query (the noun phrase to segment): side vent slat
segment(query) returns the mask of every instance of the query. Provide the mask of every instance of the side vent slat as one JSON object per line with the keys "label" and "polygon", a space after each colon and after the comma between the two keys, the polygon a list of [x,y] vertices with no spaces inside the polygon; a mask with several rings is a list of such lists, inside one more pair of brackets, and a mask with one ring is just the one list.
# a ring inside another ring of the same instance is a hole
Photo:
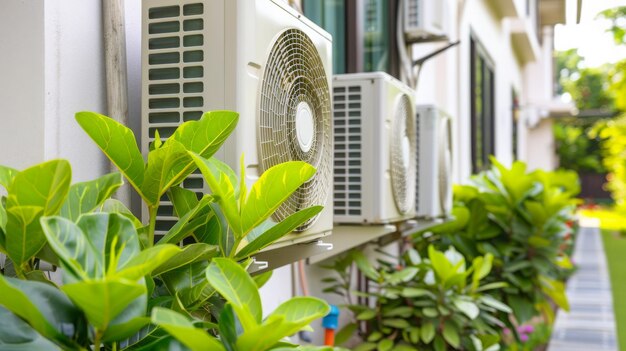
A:
{"label": "side vent slat", "polygon": [[[203,31],[206,25],[203,16],[205,6],[201,3],[192,3],[183,5],[156,7],[148,9],[148,87],[148,124],[147,129],[149,142],[153,141],[157,130],[163,141],[173,134],[178,125],[186,121],[199,120],[204,110],[204,61],[205,55],[203,46],[205,41]],[[157,215],[156,234],[163,235],[175,224],[177,219],[171,201],[165,196],[161,201],[161,206]],[[193,174],[183,182],[183,187],[195,191],[202,196],[204,184],[201,174]]]}
{"label": "side vent slat", "polygon": [[334,214],[338,216],[361,216],[362,212],[362,135],[361,124],[362,112],[361,107],[362,95],[360,86],[351,86],[347,87],[337,87],[333,88],[334,108],[335,144],[334,163]]}

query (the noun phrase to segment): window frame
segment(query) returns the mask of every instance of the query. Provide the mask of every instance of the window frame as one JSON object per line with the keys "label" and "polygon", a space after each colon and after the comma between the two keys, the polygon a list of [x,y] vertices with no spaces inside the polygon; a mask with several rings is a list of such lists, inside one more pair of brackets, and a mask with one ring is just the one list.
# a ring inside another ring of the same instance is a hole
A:
{"label": "window frame", "polygon": [[[485,170],[490,166],[489,156],[495,154],[495,130],[496,125],[495,112],[496,108],[495,87],[495,64],[488,53],[475,34],[471,33],[470,36],[470,110],[471,132],[471,150],[472,172],[475,173]],[[477,85],[477,65],[480,64],[481,75],[480,90]],[[478,111],[477,100],[480,98],[481,104],[480,111]]]}

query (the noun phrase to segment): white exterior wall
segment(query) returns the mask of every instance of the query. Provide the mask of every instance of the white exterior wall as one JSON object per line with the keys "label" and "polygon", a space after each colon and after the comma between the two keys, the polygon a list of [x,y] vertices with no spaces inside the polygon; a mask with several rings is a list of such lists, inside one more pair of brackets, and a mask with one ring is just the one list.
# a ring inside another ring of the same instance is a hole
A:
{"label": "white exterior wall", "polygon": [[527,143],[526,147],[528,160],[528,169],[531,170],[541,169],[546,170],[554,170],[558,165],[558,158],[554,151],[555,146],[552,127],[553,129],[553,119],[543,119],[528,133],[526,143]]}
{"label": "white exterior wall", "polygon": [[0,73],[4,79],[0,92],[0,105],[3,109],[2,126],[0,130],[0,163],[21,169],[42,161],[55,158],[66,158],[73,164],[73,180],[78,181],[91,179],[105,173],[107,165],[102,154],[80,129],[74,120],[74,113],[83,110],[104,111],[105,107],[102,34],[100,16],[100,1],[72,0],[23,1],[8,0],[3,2],[0,14],[0,50],[3,54]]}

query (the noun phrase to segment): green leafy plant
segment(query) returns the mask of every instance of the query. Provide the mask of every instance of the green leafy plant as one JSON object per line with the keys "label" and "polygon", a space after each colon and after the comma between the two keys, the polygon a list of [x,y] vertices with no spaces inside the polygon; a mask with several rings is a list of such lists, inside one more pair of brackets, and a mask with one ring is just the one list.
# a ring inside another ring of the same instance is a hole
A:
{"label": "green leafy plant", "polygon": [[[121,202],[109,198],[123,182],[119,173],[107,175],[93,181],[71,185],[71,168],[66,160],[54,160],[20,171],[0,166],[0,184],[7,190],[7,196],[0,199],[0,252],[8,256],[0,277],[0,315],[7,328],[0,331],[0,348],[39,350],[80,350],[105,348],[114,350],[185,349],[185,344],[177,341],[175,333],[149,316],[182,316],[224,341],[243,325],[245,329],[255,323],[267,331],[269,327],[259,321],[258,286],[269,278],[267,274],[254,278],[255,286],[247,285],[246,296],[236,305],[233,298],[242,299],[241,290],[227,294],[225,287],[252,280],[239,264],[245,267],[251,257],[320,212],[320,206],[303,209],[279,223],[271,221],[270,216],[293,192],[314,174],[315,168],[303,162],[289,162],[267,169],[248,192],[243,171],[239,177],[225,164],[211,157],[235,127],[238,117],[234,112],[218,111],[204,114],[200,120],[183,123],[164,143],[157,134],[145,161],[130,129],[105,116],[90,112],[77,113],[76,120],[116,166],[141,197],[150,212],[147,224],[142,223]],[[304,304],[290,304],[270,319],[278,334],[268,334],[264,349],[297,347],[277,342],[325,310],[325,304],[316,300],[295,300]],[[155,242],[156,216],[162,196],[170,197],[179,220],[162,238]],[[212,193],[198,199],[196,194],[177,186],[199,167]],[[59,288],[39,267],[43,260],[63,268],[63,283]],[[258,308],[252,320],[239,308]],[[253,302],[244,299],[256,295]]]}
{"label": "green leafy plant", "polygon": [[[565,293],[563,280],[572,267],[567,255],[563,252],[562,245],[570,231],[568,224],[573,218],[573,211],[578,201],[573,197],[579,190],[577,175],[570,171],[543,172],[539,171],[528,173],[524,163],[516,161],[510,169],[503,166],[493,159],[494,168],[472,178],[473,185],[456,186],[454,190],[455,206],[453,210],[455,220],[429,229],[429,235],[419,233],[413,237],[416,245],[422,253],[431,243],[442,248],[454,246],[468,259],[472,260],[488,253],[494,256],[492,273],[485,277],[486,282],[507,282],[507,287],[497,290],[494,297],[510,306],[518,323],[523,323],[542,312],[551,320],[553,312],[550,301],[565,309],[569,308]],[[503,313],[498,317],[514,329],[507,314]]]}
{"label": "green leafy plant", "polygon": [[237,350],[255,351],[274,350],[285,348],[290,344],[281,341],[286,337],[295,333],[307,326],[310,322],[327,314],[329,310],[329,306],[321,300],[311,297],[297,297],[285,302],[264,319],[258,289],[255,282],[242,267],[230,259],[222,258],[215,258],[206,270],[207,280],[227,302],[220,315],[220,323],[216,327],[221,337],[217,339],[203,328],[197,326],[200,321],[191,321],[189,317],[171,310],[156,307],[152,312],[152,322],[162,327],[186,346],[193,351],[212,350],[216,351]]}
{"label": "green leafy plant", "polygon": [[[378,267],[373,266],[360,251],[354,251],[335,262],[332,268],[337,274],[335,278],[327,278],[325,282],[332,284],[325,290],[347,297],[347,308],[353,312],[355,323],[347,325],[340,333],[342,340],[356,330],[365,341],[353,350],[445,350],[450,348],[468,350],[497,350],[499,341],[498,330],[504,325],[493,316],[496,311],[510,312],[509,308],[489,295],[487,291],[504,287],[502,283],[481,284],[483,280],[491,271],[493,256],[489,254],[475,258],[468,268],[462,255],[452,248],[443,253],[430,246],[426,258],[421,258],[417,251],[411,248],[397,261],[381,261]],[[351,263],[356,264],[360,272],[371,281],[369,292],[351,290]],[[356,295],[372,299],[373,306],[354,303],[351,298]]]}

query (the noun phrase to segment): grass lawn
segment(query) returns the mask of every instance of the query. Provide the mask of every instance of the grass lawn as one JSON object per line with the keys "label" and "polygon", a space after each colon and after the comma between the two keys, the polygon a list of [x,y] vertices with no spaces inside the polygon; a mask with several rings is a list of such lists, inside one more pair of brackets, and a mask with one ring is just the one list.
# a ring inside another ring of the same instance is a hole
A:
{"label": "grass lawn", "polygon": [[613,231],[606,230],[602,230],[602,236],[607,259],[612,290],[615,317],[619,348],[622,351],[626,351],[626,259],[626,239],[615,235]]}

